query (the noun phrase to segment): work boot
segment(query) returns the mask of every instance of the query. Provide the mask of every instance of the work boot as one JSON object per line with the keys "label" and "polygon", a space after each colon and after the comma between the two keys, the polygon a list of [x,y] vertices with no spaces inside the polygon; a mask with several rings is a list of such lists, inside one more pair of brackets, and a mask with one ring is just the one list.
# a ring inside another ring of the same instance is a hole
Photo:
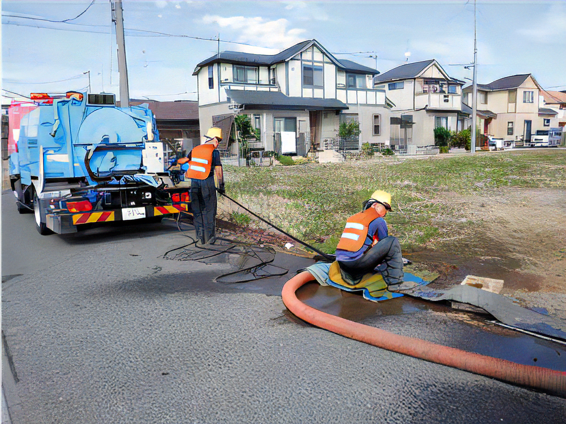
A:
{"label": "work boot", "polygon": [[215,244],[217,240],[215,236],[213,236],[208,240],[207,244],[212,245],[214,245]]}

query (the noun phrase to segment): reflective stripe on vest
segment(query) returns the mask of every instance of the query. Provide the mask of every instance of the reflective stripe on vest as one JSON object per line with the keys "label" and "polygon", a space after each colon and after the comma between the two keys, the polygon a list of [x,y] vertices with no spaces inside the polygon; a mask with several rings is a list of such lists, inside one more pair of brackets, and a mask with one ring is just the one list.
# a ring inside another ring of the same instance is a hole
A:
{"label": "reflective stripe on vest", "polygon": [[363,247],[368,234],[369,225],[376,219],[380,217],[375,208],[370,208],[365,211],[354,215],[348,219],[343,233],[338,244],[337,249],[355,252],[359,251]]}
{"label": "reflective stripe on vest", "polygon": [[209,176],[212,165],[212,156],[215,148],[213,144],[203,144],[193,148],[191,152],[191,159],[189,162],[189,168],[186,173],[187,178],[205,180]]}

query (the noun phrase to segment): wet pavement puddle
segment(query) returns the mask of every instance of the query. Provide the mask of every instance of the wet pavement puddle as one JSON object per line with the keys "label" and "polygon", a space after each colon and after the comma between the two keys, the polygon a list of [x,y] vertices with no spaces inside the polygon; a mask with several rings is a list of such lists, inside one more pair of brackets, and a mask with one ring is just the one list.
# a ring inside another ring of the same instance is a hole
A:
{"label": "wet pavement puddle", "polygon": [[306,304],[318,310],[356,322],[371,321],[370,325],[379,327],[379,318],[397,316],[403,325],[420,325],[418,321],[411,324],[412,314],[422,313],[441,314],[449,317],[453,314],[453,324],[446,327],[444,322],[439,322],[439,328],[424,327],[423,338],[438,337],[438,332],[444,332],[442,344],[453,347],[526,365],[532,365],[566,372],[566,345],[552,342],[496,326],[486,321],[490,316],[455,311],[446,304],[405,297],[379,302],[366,301],[360,294],[345,292],[332,287],[322,286],[315,282],[308,283],[297,291],[297,297]]}

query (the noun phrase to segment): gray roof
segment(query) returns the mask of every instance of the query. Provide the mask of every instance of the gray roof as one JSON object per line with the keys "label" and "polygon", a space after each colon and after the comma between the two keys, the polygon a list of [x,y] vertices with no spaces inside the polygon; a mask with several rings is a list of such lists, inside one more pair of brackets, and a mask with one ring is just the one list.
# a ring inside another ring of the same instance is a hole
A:
{"label": "gray roof", "polygon": [[489,110],[477,110],[477,115],[478,115],[485,118],[496,118],[497,116],[497,114]]}
{"label": "gray roof", "polygon": [[262,66],[270,66],[274,64],[283,62],[297,54],[310,45],[314,44],[322,51],[340,68],[348,72],[370,74],[379,74],[378,70],[364,66],[349,60],[340,60],[335,57],[329,52],[319,43],[314,39],[301,42],[282,51],[274,55],[255,54],[242,52],[226,51],[221,52],[199,63],[194,70],[193,75],[197,74],[200,68],[207,65],[220,62],[236,64]]}
{"label": "gray roof", "polygon": [[289,97],[280,92],[241,90],[233,90],[227,89],[226,94],[236,103],[246,106],[251,109],[275,109],[298,110],[342,110],[349,109],[347,105],[336,99],[324,99],[296,97]]}
{"label": "gray roof", "polygon": [[431,60],[423,61],[419,62],[409,63],[399,66],[393,69],[381,74],[374,79],[375,83],[406,79],[414,78],[418,75],[431,64],[436,60],[433,59]]}
{"label": "gray roof", "polygon": [[[488,84],[477,84],[478,89],[484,91],[496,91],[513,89],[518,87],[524,83],[524,81],[532,74],[520,74],[501,78],[492,82]],[[465,88],[467,90],[471,89],[471,85]]]}
{"label": "gray roof", "polygon": [[469,106],[466,104],[462,102],[462,105],[461,112],[465,114],[472,115],[473,109]]}
{"label": "gray roof", "polygon": [[546,108],[539,108],[538,113],[540,115],[547,115],[554,116],[558,114],[559,113],[553,110],[554,109]]}

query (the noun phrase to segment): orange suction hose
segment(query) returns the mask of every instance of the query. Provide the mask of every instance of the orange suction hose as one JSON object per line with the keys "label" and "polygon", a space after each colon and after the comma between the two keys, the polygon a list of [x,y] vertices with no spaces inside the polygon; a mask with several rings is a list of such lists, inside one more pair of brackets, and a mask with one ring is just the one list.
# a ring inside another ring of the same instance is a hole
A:
{"label": "orange suction hose", "polygon": [[301,302],[296,296],[296,291],[302,286],[315,279],[310,273],[306,271],[295,276],[284,285],[282,292],[282,299],[287,308],[298,317],[316,326],[352,339],[360,341],[388,350],[493,378],[506,382],[538,389],[566,398],[566,372],[562,372],[540,367],[517,364],[513,362],[482,355],[440,345],[420,339],[398,335],[373,327],[354,322],[319,311]]}

